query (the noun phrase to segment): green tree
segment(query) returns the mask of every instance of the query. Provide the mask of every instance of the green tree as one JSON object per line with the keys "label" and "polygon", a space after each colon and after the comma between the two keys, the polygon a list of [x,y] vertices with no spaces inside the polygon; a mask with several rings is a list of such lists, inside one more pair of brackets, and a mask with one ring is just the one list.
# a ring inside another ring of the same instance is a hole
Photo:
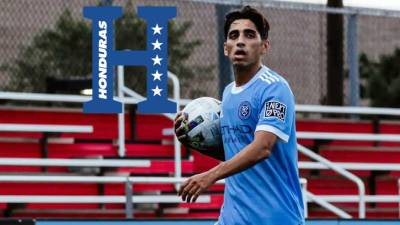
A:
{"label": "green tree", "polygon": [[46,30],[35,36],[30,45],[25,48],[13,64],[4,65],[3,68],[11,75],[11,82],[8,89],[15,91],[38,92],[46,92],[46,78],[50,77],[58,79],[69,78],[76,76],[81,77],[85,77],[89,75],[91,70],[91,31],[89,25],[82,21],[75,20],[71,15],[69,11],[65,11],[60,17],[56,24],[54,29]]}
{"label": "green tree", "polygon": [[[91,51],[92,45],[91,28],[89,20],[74,18],[67,9],[59,18],[54,28],[43,31],[34,37],[30,45],[25,48],[13,64],[3,65],[3,69],[7,70],[11,76],[11,80],[8,90],[13,90],[31,92],[46,92],[46,78],[65,79],[91,79]],[[171,21],[168,28],[169,34],[169,70],[179,76],[181,81],[182,86],[189,85],[189,82],[197,75],[202,75],[201,79],[207,79],[207,76],[213,68],[213,66],[206,67],[194,66],[188,65],[188,60],[193,51],[202,44],[200,40],[186,40],[186,34],[191,26],[191,22],[185,22],[178,27],[175,22]],[[138,18],[131,5],[128,4],[122,18],[118,19],[115,24],[115,46],[117,50],[129,49],[134,50],[146,49],[146,24],[144,20]],[[146,76],[144,67],[128,67],[125,71],[125,83],[130,87],[142,94],[145,94]],[[195,90],[190,92],[188,97],[194,97],[200,94],[205,94]]]}
{"label": "green tree", "polygon": [[371,102],[371,106],[378,107],[400,107],[400,49],[395,49],[394,53],[389,55],[382,55],[377,62],[369,59],[366,54],[361,54],[360,59],[360,77],[367,80],[365,87],[362,87],[365,93],[362,93],[362,97],[370,98]]}

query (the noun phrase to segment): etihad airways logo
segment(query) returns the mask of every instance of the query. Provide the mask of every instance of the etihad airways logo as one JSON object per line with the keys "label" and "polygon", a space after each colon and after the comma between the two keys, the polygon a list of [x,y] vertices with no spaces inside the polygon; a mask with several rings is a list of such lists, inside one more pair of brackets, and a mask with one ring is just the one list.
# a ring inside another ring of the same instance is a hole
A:
{"label": "etihad airways logo", "polygon": [[168,70],[167,66],[168,60],[168,21],[176,16],[176,7],[138,7],[138,16],[147,21],[147,49],[143,51],[114,51],[113,21],[122,15],[122,7],[101,6],[103,7],[84,7],[83,12],[85,17],[92,20],[92,86],[93,92],[91,100],[84,103],[83,111],[86,113],[122,113],[122,104],[113,99],[114,81],[113,77],[114,66],[120,65],[139,66],[143,66],[147,67],[147,99],[138,104],[138,111],[142,113],[176,113],[176,103],[168,100],[168,95],[167,76]]}

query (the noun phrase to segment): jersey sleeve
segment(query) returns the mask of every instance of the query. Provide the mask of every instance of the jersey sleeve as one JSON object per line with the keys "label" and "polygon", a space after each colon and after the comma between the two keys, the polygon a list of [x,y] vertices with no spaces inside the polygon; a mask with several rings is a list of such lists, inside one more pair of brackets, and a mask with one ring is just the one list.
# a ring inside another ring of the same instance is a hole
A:
{"label": "jersey sleeve", "polygon": [[282,82],[279,82],[268,85],[261,94],[259,103],[260,105],[259,115],[259,119],[256,127],[255,132],[260,131],[266,131],[275,134],[278,138],[287,143],[289,139],[293,123],[295,113],[295,109],[294,98],[292,93],[288,85]]}

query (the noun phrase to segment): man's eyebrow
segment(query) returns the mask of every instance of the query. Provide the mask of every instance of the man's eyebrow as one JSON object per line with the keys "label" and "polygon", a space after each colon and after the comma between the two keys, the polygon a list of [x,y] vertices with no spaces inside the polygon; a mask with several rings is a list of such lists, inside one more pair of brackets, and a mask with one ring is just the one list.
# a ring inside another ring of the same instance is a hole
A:
{"label": "man's eyebrow", "polygon": [[244,32],[256,32],[256,30],[249,28],[245,29],[244,28]]}
{"label": "man's eyebrow", "polygon": [[[255,30],[250,28],[247,28],[242,31],[244,32],[251,33],[255,32],[254,33],[258,31]],[[238,29],[234,29],[230,31],[229,30],[228,34],[235,32],[239,32],[239,30]]]}
{"label": "man's eyebrow", "polygon": [[236,29],[229,31],[228,34],[234,33],[235,32],[239,32],[239,30],[237,29]]}

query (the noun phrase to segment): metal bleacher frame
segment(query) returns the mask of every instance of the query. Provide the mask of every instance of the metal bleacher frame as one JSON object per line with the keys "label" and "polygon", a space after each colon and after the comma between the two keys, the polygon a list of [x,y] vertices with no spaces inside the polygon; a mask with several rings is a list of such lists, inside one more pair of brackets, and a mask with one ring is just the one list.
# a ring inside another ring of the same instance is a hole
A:
{"label": "metal bleacher frame", "polygon": [[[365,202],[399,202],[399,217],[400,215],[400,178],[399,181],[399,196],[393,196],[377,195],[371,196],[365,195],[365,188],[364,184],[360,178],[347,170],[369,170],[373,169],[380,170],[391,170],[400,171],[400,166],[391,164],[347,163],[334,163],[315,153],[303,146],[298,145],[298,150],[307,156],[318,162],[299,162],[299,169],[331,169],[335,171],[354,182],[357,186],[359,191],[359,195],[339,196],[321,196],[315,195],[307,191],[307,181],[302,178],[303,189],[303,193],[306,202],[314,202],[331,211],[342,218],[352,218],[349,214],[329,203],[332,202],[359,202],[359,218],[365,218]],[[82,178],[60,177],[42,176],[0,176],[0,182],[11,181],[21,181],[28,182],[32,181],[41,182],[56,182],[67,181],[64,179],[73,179],[70,182],[125,182],[127,188],[133,183],[175,183],[177,188],[183,180],[181,173],[181,167],[180,144],[174,136],[175,156],[175,172],[174,177],[147,177],[143,178],[133,177],[92,177],[86,176]],[[386,108],[354,107],[321,106],[309,105],[296,105],[296,112],[301,113],[333,113],[344,114],[385,115],[400,116],[400,109]],[[400,135],[340,133],[308,132],[297,132],[298,139],[350,140],[358,140],[393,141],[400,142]],[[82,102],[89,101],[90,97],[86,96],[27,93],[0,92],[0,99],[34,101]],[[115,98],[124,104],[136,104],[145,98],[125,87],[123,81],[124,66],[118,66],[118,97]],[[126,196],[121,196],[124,200],[120,198],[100,198],[105,196],[91,196],[91,198],[82,198],[76,201],[96,201],[117,202],[126,201],[126,214],[129,219],[132,214],[132,201],[138,203],[146,200],[140,200],[139,196],[134,196],[131,192],[133,191],[126,188]],[[180,99],[179,92],[179,81],[174,74],[168,72],[168,76],[173,82],[173,101],[177,102],[178,107],[185,105],[190,101],[186,99]],[[125,156],[124,137],[124,117],[122,112],[118,119],[119,135],[119,157]],[[50,198],[34,198],[31,196],[16,196],[12,197],[0,196],[0,202],[15,201],[44,201]],[[90,160],[86,161],[73,161],[74,159],[65,159],[63,166],[76,166],[80,165],[93,166],[103,166],[99,161],[106,162],[105,160],[91,160],[95,164],[88,164]],[[55,166],[61,162],[51,162],[50,159],[36,159],[38,160],[25,161],[25,165],[48,165]],[[172,198],[168,196],[149,196],[152,202],[176,202],[180,199]],[[8,165],[21,163],[21,160],[13,160],[5,159],[0,161],[0,165]],[[135,166],[122,159],[111,163],[114,166],[127,166],[126,163]],[[61,196],[59,200],[52,199],[52,201],[73,201],[74,197],[68,196],[68,200]],[[169,114],[165,114],[168,118],[173,119],[175,115]],[[201,201],[207,202],[207,198],[201,198]],[[171,129],[164,134],[171,134]],[[100,200],[93,200],[95,197],[99,197]],[[308,214],[307,207],[305,207],[305,213]],[[110,166],[110,164],[105,163],[104,166]],[[125,94],[131,96],[125,98]]]}

